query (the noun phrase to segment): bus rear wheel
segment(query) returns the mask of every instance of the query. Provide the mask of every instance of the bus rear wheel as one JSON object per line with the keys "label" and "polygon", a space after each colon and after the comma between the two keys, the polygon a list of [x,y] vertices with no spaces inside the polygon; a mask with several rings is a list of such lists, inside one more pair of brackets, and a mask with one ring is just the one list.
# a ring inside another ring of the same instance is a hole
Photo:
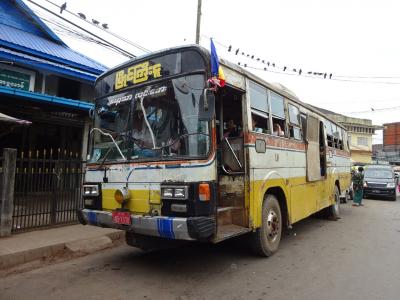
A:
{"label": "bus rear wheel", "polygon": [[325,214],[328,219],[332,220],[336,220],[340,219],[340,193],[337,185],[335,185],[334,192],[334,203],[330,206],[326,208],[325,209]]}
{"label": "bus rear wheel", "polygon": [[281,209],[278,201],[276,197],[271,194],[267,194],[264,199],[262,209],[262,223],[261,227],[256,230],[252,235],[252,246],[253,250],[257,255],[264,256],[268,257],[274,254],[278,249],[282,233],[282,218]]}

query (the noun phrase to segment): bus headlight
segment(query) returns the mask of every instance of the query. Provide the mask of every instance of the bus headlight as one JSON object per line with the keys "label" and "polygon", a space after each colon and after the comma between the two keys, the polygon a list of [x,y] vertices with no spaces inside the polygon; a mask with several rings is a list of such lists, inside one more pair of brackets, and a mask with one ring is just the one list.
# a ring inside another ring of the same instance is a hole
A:
{"label": "bus headlight", "polygon": [[186,189],[184,188],[175,188],[174,193],[174,197],[177,198],[186,198]]}
{"label": "bus headlight", "polygon": [[163,198],[172,198],[174,194],[174,189],[172,188],[163,188],[161,189],[162,193],[161,193]]}
{"label": "bus headlight", "polygon": [[161,197],[165,199],[173,199],[186,200],[188,197],[188,187],[186,186],[163,186],[165,187],[161,187]]}
{"label": "bus headlight", "polygon": [[98,185],[83,185],[83,196],[98,196],[99,194],[99,189]]}

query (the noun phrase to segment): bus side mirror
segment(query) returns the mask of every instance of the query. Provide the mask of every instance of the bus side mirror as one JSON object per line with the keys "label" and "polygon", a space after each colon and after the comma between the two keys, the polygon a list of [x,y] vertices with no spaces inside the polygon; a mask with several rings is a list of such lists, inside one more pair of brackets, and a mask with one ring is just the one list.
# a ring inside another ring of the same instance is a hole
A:
{"label": "bus side mirror", "polygon": [[95,117],[95,112],[94,108],[90,108],[89,113],[88,111],[89,117],[89,118],[93,120]]}
{"label": "bus side mirror", "polygon": [[215,110],[215,97],[214,92],[206,88],[200,98],[199,105],[199,119],[208,121],[214,118]]}

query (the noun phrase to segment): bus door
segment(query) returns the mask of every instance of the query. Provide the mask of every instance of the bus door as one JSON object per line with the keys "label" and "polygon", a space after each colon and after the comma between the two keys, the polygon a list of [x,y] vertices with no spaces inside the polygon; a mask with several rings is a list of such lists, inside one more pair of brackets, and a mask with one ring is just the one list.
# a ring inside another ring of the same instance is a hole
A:
{"label": "bus door", "polygon": [[307,119],[307,131],[306,135],[307,139],[307,178],[308,184],[313,190],[312,194],[314,195],[313,200],[315,203],[317,209],[323,207],[328,197],[329,191],[326,187],[326,178],[327,174],[326,161],[326,149],[325,132],[323,123],[315,116],[308,114]]}
{"label": "bus door", "polygon": [[307,181],[310,182],[321,180],[320,149],[320,123],[317,117],[312,115],[308,114],[307,119],[307,130],[306,134],[307,148],[306,158],[307,162],[306,175],[307,173]]}
{"label": "bus door", "polygon": [[218,91],[216,98],[217,138],[218,180],[218,198],[217,202],[218,218],[218,238],[223,238],[221,235],[228,237],[236,234],[248,225],[248,215],[245,208],[245,168],[244,141],[243,126],[244,122],[243,103],[245,103],[245,94],[241,91],[230,86],[226,86]]}

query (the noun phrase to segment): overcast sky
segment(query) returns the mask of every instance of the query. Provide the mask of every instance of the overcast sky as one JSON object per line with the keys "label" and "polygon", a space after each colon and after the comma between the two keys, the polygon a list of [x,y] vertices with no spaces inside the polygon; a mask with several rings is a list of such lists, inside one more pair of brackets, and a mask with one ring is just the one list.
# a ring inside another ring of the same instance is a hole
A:
{"label": "overcast sky", "polygon": [[[271,72],[248,69],[270,82],[279,82],[293,91],[302,101],[354,117],[372,119],[373,124],[380,125],[384,123],[400,121],[400,39],[398,33],[400,26],[400,1],[336,0],[337,1],[286,0],[270,1],[202,0],[201,37],[201,44],[209,50],[209,37],[214,37],[218,55],[228,59],[235,63],[246,63],[252,67],[262,69],[266,66],[256,60],[258,58],[275,63],[278,68],[270,68]],[[90,20],[95,19],[110,26],[108,30],[152,51],[195,42],[197,0],[149,0],[143,1],[111,0],[67,0],[67,10],[74,13],[82,12]],[[87,42],[65,35],[53,24],[49,24],[70,47],[110,67],[125,61],[127,57]],[[146,53],[117,39],[64,11],[61,15],[136,55]],[[309,71],[333,74],[333,78],[347,81],[312,78],[295,75],[287,70],[302,68],[303,75]],[[54,16],[50,16],[28,1],[24,0],[37,14],[54,23],[63,21]],[[32,0],[51,9],[59,14],[59,9],[44,0]],[[240,48],[238,57],[226,50],[230,44],[233,50]],[[242,51],[255,57],[254,61],[241,55]],[[379,135],[374,137],[374,144],[382,141]],[[50,0],[60,6],[65,0]],[[283,66],[287,66],[286,75],[274,72],[283,72]]]}

